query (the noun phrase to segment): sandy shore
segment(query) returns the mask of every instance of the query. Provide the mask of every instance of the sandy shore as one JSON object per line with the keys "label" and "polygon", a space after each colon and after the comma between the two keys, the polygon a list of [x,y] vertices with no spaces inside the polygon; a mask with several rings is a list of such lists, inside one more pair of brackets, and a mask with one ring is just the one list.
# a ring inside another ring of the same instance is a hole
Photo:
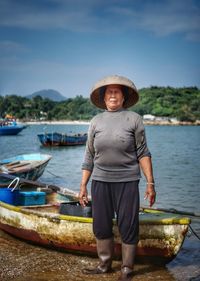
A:
{"label": "sandy shore", "polygon": [[[1,265],[0,270],[0,279],[3,281],[9,281],[13,280],[18,281],[67,281],[65,280],[74,281],[116,281],[120,274],[121,261],[113,261],[113,273],[93,276],[88,276],[83,274],[82,271],[85,268],[90,268],[95,267],[98,263],[98,259],[85,256],[80,256],[62,252],[55,251],[32,245],[12,237],[1,231],[0,232],[0,245],[1,249],[0,254],[0,261]],[[135,267],[135,273],[134,280],[141,281],[176,281],[172,274],[168,271],[166,267],[161,267],[145,264],[137,264]]]}
{"label": "sandy shore", "polygon": [[[77,121],[63,120],[55,121],[57,120],[47,121],[20,121],[19,119],[19,122],[24,123],[28,125],[41,125],[39,124],[46,125],[89,125],[90,123],[90,121]],[[167,126],[199,126],[200,124],[200,120],[198,120],[195,122],[184,122],[176,121],[178,122],[162,121],[145,121],[144,119],[144,125]]]}
{"label": "sandy shore", "polygon": [[[82,269],[95,267],[98,263],[98,259],[87,256],[73,255],[69,253],[56,251],[27,243],[11,236],[0,230],[0,265],[0,280],[5,281],[58,281],[111,281],[117,281],[120,274],[121,261],[113,261],[113,272],[109,274],[104,274],[100,276],[87,276],[82,273]],[[199,258],[198,243],[197,238],[190,241],[188,237],[176,259],[166,266],[159,266],[147,264],[135,264],[133,281],[183,281],[200,280]]]}
{"label": "sandy shore", "polygon": [[91,123],[88,121],[78,121],[62,120],[58,121],[55,120],[51,121],[27,121],[22,123],[26,123],[28,125],[40,125],[40,124],[44,125],[48,124],[46,125],[88,125]]}

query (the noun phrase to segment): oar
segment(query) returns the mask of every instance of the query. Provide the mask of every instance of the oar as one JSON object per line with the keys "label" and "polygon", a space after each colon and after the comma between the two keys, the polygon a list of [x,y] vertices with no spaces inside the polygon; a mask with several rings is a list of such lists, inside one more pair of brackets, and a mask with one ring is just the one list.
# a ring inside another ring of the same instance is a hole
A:
{"label": "oar", "polygon": [[172,208],[168,209],[162,208],[154,208],[144,207],[140,207],[140,210],[143,211],[146,209],[147,210],[151,210],[160,211],[164,212],[177,214],[190,216],[199,217],[200,217],[200,213],[192,212],[187,212],[179,210]]}

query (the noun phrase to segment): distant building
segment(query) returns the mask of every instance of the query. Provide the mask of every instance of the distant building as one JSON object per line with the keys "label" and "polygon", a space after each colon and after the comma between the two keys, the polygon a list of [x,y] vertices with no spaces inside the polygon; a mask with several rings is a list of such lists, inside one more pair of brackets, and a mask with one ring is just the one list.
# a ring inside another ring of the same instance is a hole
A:
{"label": "distant building", "polygon": [[156,117],[153,115],[149,114],[145,114],[144,116],[143,114],[143,120],[148,121],[154,121]]}
{"label": "distant building", "polygon": [[170,121],[169,117],[161,116],[163,117],[158,116],[160,117],[156,117],[155,120],[158,122],[166,122]]}
{"label": "distant building", "polygon": [[170,121],[173,123],[178,123],[178,119],[174,117],[169,119],[171,120]]}
{"label": "distant building", "polygon": [[148,123],[163,124],[171,124],[169,123],[177,124],[179,122],[176,117],[159,116],[155,116],[151,114],[147,114],[143,115],[143,118],[144,122]]}

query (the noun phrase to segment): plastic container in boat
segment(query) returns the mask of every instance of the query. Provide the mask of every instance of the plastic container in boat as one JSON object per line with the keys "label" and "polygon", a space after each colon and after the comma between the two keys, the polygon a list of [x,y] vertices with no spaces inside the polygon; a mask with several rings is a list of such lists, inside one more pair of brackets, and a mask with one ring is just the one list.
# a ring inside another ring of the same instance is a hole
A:
{"label": "plastic container in boat", "polygon": [[74,202],[64,202],[60,204],[59,213],[62,214],[71,216],[86,217],[92,217],[92,211],[91,202],[88,202],[87,206],[83,207],[82,207],[78,201]]}
{"label": "plastic container in boat", "polygon": [[[17,176],[8,186],[9,187],[1,187],[0,190],[0,201],[13,205],[19,205],[19,195],[20,191],[19,189],[15,189],[18,187],[19,179]],[[13,186],[14,185],[13,189],[11,186]]]}

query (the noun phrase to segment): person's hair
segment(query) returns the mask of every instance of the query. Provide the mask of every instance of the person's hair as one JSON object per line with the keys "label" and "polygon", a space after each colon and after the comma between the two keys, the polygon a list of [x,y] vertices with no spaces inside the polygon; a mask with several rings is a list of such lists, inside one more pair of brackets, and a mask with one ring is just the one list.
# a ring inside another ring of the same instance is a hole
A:
{"label": "person's hair", "polygon": [[122,86],[122,92],[124,96],[124,103],[125,103],[128,97],[129,93],[128,92],[128,88],[126,86]]}
{"label": "person's hair", "polygon": [[106,88],[106,86],[104,86],[100,88],[99,93],[99,101],[100,103],[104,103],[104,99]]}

